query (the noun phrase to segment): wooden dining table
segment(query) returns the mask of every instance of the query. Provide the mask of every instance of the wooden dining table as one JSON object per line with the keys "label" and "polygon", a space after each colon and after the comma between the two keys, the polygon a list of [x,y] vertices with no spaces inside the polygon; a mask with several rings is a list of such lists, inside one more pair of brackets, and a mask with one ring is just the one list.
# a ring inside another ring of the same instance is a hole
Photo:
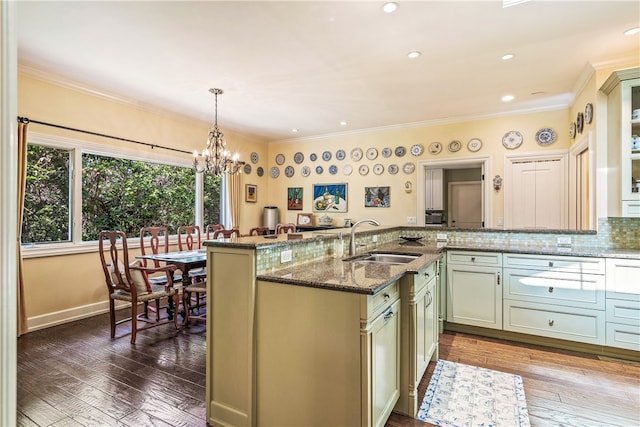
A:
{"label": "wooden dining table", "polygon": [[[171,252],[158,254],[148,254],[137,256],[137,258],[160,261],[169,264],[175,265],[177,269],[180,269],[182,273],[182,287],[187,286],[191,284],[191,278],[189,275],[189,271],[199,268],[206,267],[207,256],[206,249],[199,249],[197,250],[192,250]],[[168,303],[168,313],[171,319],[174,312],[173,301],[170,297]],[[180,314],[184,317],[184,313]]]}

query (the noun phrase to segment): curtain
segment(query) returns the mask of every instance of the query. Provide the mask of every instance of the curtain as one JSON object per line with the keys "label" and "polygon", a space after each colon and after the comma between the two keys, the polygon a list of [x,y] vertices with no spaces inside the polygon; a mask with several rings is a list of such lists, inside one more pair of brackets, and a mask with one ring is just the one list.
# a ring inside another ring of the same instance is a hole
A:
{"label": "curtain", "polygon": [[27,140],[28,120],[22,120],[18,123],[17,172],[18,176],[17,183],[18,187],[17,196],[18,200],[17,207],[17,230],[16,249],[17,271],[17,335],[20,336],[27,332],[27,320],[25,307],[24,292],[23,263],[21,252],[21,232],[23,215],[27,162]]}
{"label": "curtain", "polygon": [[227,181],[228,199],[230,211],[231,226],[234,228],[239,229],[239,221],[240,209],[241,195],[240,188],[241,174],[234,174],[232,175],[227,175]]}

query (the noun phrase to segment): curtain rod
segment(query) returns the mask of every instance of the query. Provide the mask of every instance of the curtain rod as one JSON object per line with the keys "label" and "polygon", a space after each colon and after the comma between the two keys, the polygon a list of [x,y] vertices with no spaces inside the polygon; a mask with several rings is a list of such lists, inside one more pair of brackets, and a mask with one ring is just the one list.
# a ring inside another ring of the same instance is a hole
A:
{"label": "curtain rod", "polygon": [[146,146],[151,147],[151,149],[158,148],[187,154],[191,154],[193,153],[184,150],[143,142],[138,141],[109,135],[75,128],[54,124],[30,119],[26,117],[17,116],[17,121],[24,124],[33,123],[57,128],[66,130],[88,134],[117,140],[127,142],[138,144]]}

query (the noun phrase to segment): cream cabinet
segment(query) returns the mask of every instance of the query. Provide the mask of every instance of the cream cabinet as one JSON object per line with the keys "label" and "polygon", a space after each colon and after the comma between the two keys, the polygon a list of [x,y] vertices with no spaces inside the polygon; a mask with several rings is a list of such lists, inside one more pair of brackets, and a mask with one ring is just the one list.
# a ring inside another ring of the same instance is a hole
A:
{"label": "cream cabinet", "polygon": [[514,254],[504,254],[503,260],[504,274],[504,330],[594,344],[605,344],[605,264],[603,259],[578,257]]}
{"label": "cream cabinet", "polygon": [[431,360],[437,360],[438,354],[438,331],[439,325],[438,300],[439,259],[414,274],[407,274],[400,280],[401,290],[402,318],[401,325],[401,382],[400,397],[393,411],[395,411],[415,418],[421,402],[418,393],[418,386]]}
{"label": "cream cabinet", "polygon": [[459,251],[454,250],[447,253],[447,321],[457,323],[501,330],[503,321],[501,276],[502,272],[502,253]]}
{"label": "cream cabinet", "polygon": [[616,71],[611,75],[603,85],[601,89],[607,96],[607,116],[608,164],[612,179],[606,186],[613,191],[608,196],[608,216],[640,217],[640,143],[634,143],[633,138],[640,137],[640,67]]}
{"label": "cream cabinet", "polygon": [[425,178],[426,182],[425,189],[425,209],[430,210],[443,210],[444,206],[443,187],[444,183],[443,178],[443,169],[439,168],[435,169],[427,169],[425,172]]}
{"label": "cream cabinet", "polygon": [[[290,425],[295,426],[354,426],[371,427],[384,426],[400,395],[400,368],[401,312],[399,282],[394,282],[375,295],[369,295],[260,281],[256,288],[254,385],[256,400],[254,426]],[[232,394],[235,388],[230,388],[225,391]]]}
{"label": "cream cabinet", "polygon": [[640,260],[609,258],[606,262],[606,345],[621,348],[640,351]]}

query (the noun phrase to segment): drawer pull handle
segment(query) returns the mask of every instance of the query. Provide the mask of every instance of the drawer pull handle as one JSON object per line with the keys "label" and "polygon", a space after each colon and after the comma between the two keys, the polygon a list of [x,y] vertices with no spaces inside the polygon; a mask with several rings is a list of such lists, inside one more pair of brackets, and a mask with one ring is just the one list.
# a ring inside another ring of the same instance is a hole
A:
{"label": "drawer pull handle", "polygon": [[394,312],[390,310],[390,311],[385,314],[384,316],[384,320],[386,321],[392,318],[395,314]]}
{"label": "drawer pull handle", "polygon": [[549,320],[548,323],[549,326],[552,327],[554,326],[554,320]]}
{"label": "drawer pull handle", "polygon": [[548,290],[549,293],[553,293],[554,289],[553,287],[549,287]]}
{"label": "drawer pull handle", "polygon": [[424,275],[425,277],[429,277],[429,273],[427,272],[425,272]]}
{"label": "drawer pull handle", "polygon": [[382,296],[384,296],[385,301],[389,299],[390,298],[390,294],[386,293]]}
{"label": "drawer pull handle", "polygon": [[475,257],[471,257],[471,262],[475,262]]}
{"label": "drawer pull handle", "polygon": [[500,286],[500,284],[501,278],[499,272],[497,275],[497,285]]}
{"label": "drawer pull handle", "polygon": [[553,261],[549,261],[549,267],[553,267],[554,265]]}

